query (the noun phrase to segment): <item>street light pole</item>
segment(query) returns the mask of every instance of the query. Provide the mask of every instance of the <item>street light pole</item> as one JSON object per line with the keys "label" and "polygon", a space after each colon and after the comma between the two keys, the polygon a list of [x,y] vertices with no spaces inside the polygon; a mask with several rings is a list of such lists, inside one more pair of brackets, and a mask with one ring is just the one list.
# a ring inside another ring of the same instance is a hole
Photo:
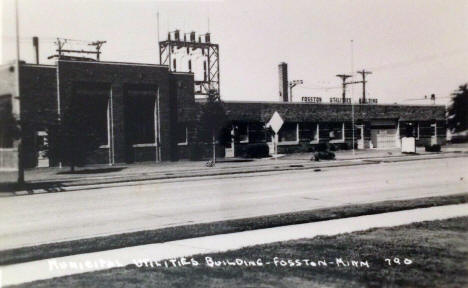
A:
{"label": "street light pole", "polygon": [[16,118],[18,122],[20,127],[19,140],[17,145],[18,161],[18,173],[17,184],[21,187],[24,183],[24,177],[23,154],[23,149],[22,138],[23,131],[22,133],[21,116],[21,109],[20,86],[20,63],[19,24],[19,15],[18,0],[15,0],[15,21],[16,43],[16,88],[17,108],[18,106],[17,112],[18,114]]}
{"label": "street light pole", "polygon": [[355,125],[354,108],[354,103],[352,97],[351,100],[352,116],[352,147],[353,155],[355,155]]}
{"label": "street light pole", "polygon": [[[353,103],[354,89],[352,85],[351,90],[351,98],[352,118],[352,147],[353,157],[355,154],[355,128],[354,109],[354,101]],[[355,82],[353,81],[354,69],[354,43],[352,39],[350,40],[351,56],[351,82]]]}
{"label": "street light pole", "polygon": [[296,86],[300,84],[303,84],[303,80],[293,80],[289,82],[290,96],[289,95],[290,99],[290,103],[291,101],[292,103],[293,99],[292,89]]}

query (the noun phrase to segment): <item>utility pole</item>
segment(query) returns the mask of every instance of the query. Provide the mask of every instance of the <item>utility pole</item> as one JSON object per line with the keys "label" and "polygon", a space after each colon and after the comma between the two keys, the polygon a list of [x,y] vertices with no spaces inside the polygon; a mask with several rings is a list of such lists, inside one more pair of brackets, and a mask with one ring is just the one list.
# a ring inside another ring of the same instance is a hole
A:
{"label": "utility pole", "polygon": [[161,54],[159,42],[160,42],[160,31],[159,14],[159,8],[157,11],[156,17],[157,15],[157,41],[159,57],[158,57],[159,59],[159,63],[157,64],[161,64]]}
{"label": "utility pole", "polygon": [[361,74],[362,78],[363,89],[362,102],[364,105],[366,102],[366,89],[365,91],[366,83],[366,75],[372,74],[372,72],[368,71],[367,72],[364,68],[362,71],[357,71],[357,73]]}
{"label": "utility pole", "polygon": [[19,187],[23,186],[25,181],[24,177],[23,148],[23,130],[21,116],[21,108],[20,85],[20,58],[19,25],[19,15],[18,0],[15,0],[15,15],[16,49],[16,77],[17,75],[16,83],[16,94],[18,106],[17,112],[18,114],[16,117],[20,127],[20,134],[18,143],[17,148],[18,154],[17,159],[18,157],[18,174],[17,183]]}
{"label": "utility pole", "polygon": [[53,44],[56,44],[57,46],[57,50],[56,50],[58,53],[59,59],[62,54],[62,51],[65,44],[67,43],[67,39],[63,39],[63,42],[62,39],[58,38],[57,37],[57,41]]}
{"label": "utility pole", "polygon": [[342,79],[342,95],[343,105],[346,101],[346,85],[350,83],[345,82],[347,81],[345,80],[353,76],[345,74],[344,74],[338,74],[336,76]]}
{"label": "utility pole", "polygon": [[292,102],[293,100],[293,98],[292,89],[296,86],[300,84],[303,84],[303,80],[293,80],[289,82],[290,93],[289,98],[290,96],[290,101],[288,102]]}
{"label": "utility pole", "polygon": [[97,41],[93,42],[87,45],[91,46],[95,46],[96,48],[96,60],[99,61],[100,61],[100,54],[101,54],[100,50],[103,44],[107,43],[107,41]]}
{"label": "utility pole", "polygon": [[[49,56],[48,59],[50,59],[56,57],[60,60],[62,56],[66,56],[71,58],[75,58],[77,59],[82,57],[75,57],[68,55],[63,55],[66,53],[88,54],[95,54],[96,56],[96,61],[100,61],[100,55],[102,52],[100,51],[102,47],[103,44],[107,43],[107,41],[97,41],[89,43],[88,46],[95,46],[96,50],[97,51],[82,50],[84,49],[78,50],[64,49],[65,44],[69,41],[68,40],[72,41],[72,39],[65,39],[57,38],[57,41],[53,43],[57,46],[56,52],[57,50],[58,54]],[[84,59],[90,60],[92,60],[88,58]]]}

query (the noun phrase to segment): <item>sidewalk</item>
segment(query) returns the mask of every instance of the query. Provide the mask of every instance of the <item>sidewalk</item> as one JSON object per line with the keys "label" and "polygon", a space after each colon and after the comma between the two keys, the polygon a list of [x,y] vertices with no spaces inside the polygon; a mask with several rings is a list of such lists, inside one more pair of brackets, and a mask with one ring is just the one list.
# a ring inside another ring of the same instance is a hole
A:
{"label": "sidewalk", "polygon": [[215,253],[238,249],[248,246],[315,237],[321,235],[330,236],[345,233],[367,230],[373,228],[390,227],[425,221],[440,220],[464,216],[468,216],[468,204],[459,204],[394,212],[332,220],[249,231],[187,239],[155,244],[151,244],[69,256],[10,265],[0,267],[3,277],[1,284],[6,285],[11,285],[46,279],[107,269],[114,267],[122,267],[144,261],[159,261],[167,259],[175,259],[200,254]]}
{"label": "sidewalk", "polygon": [[[400,148],[393,149],[377,149],[355,150],[354,155],[352,150],[343,150],[335,152],[336,156],[336,160],[342,160],[382,158],[389,157],[408,156],[408,154],[403,154]],[[465,152],[468,153],[468,143],[464,143],[462,144],[453,144],[447,145],[442,147],[441,153],[461,153]],[[284,159],[297,160],[310,160],[312,153],[296,153],[294,154],[289,154],[284,157]],[[425,155],[436,154],[433,152],[426,152],[424,147],[416,147],[416,155]]]}
{"label": "sidewalk", "polygon": [[[362,165],[375,163],[418,160],[468,156],[468,145],[452,147],[445,147],[441,153],[424,152],[424,148],[418,148],[417,154],[411,155],[401,153],[399,149],[383,150],[356,150],[354,154],[351,150],[341,151],[336,151],[336,160],[315,162],[311,160],[313,153],[300,153],[284,155],[278,158],[246,159],[233,158],[219,159],[215,167],[206,167],[205,161],[185,161],[154,163],[120,164],[114,166],[104,165],[97,165],[78,168],[74,173],[70,173],[70,167],[58,168],[39,168],[27,170],[24,175],[28,186],[19,194],[28,194],[37,189],[42,189],[46,192],[65,191],[72,190],[85,189],[79,186],[97,185],[138,181],[193,177],[226,175],[248,173],[278,171],[302,169],[317,169],[331,167]],[[0,172],[0,196],[10,196],[14,188],[14,182],[16,178],[16,172]]]}

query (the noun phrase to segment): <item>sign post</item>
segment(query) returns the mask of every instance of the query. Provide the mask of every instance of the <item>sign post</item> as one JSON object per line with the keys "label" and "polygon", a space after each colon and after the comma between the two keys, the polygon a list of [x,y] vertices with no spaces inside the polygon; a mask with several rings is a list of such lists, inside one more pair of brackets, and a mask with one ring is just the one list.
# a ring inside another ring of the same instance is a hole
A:
{"label": "sign post", "polygon": [[274,154],[278,154],[278,133],[284,123],[284,121],[281,117],[277,111],[275,111],[270,120],[266,125],[267,128],[271,127],[275,134],[274,137]]}

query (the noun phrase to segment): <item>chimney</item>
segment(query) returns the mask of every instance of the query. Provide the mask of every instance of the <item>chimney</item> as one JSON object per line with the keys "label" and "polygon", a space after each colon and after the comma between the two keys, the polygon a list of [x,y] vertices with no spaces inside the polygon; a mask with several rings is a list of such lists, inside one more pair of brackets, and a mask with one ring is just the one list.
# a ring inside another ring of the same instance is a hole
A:
{"label": "chimney", "polygon": [[34,36],[33,39],[33,47],[35,48],[36,64],[39,64],[39,38],[36,36]]}
{"label": "chimney", "polygon": [[283,62],[281,62],[278,67],[279,71],[279,94],[280,102],[287,102],[289,101],[288,92],[288,78],[287,63]]}

